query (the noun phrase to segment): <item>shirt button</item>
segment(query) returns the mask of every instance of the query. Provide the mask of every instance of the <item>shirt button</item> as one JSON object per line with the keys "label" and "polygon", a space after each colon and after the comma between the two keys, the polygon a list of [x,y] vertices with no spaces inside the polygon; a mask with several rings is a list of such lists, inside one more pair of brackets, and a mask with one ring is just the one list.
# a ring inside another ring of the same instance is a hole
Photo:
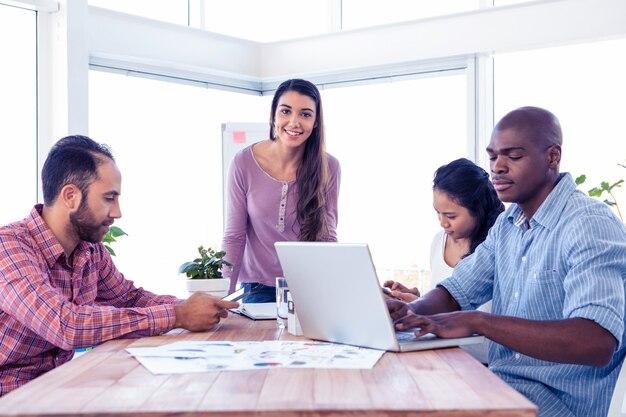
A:
{"label": "shirt button", "polygon": [[523,261],[521,262],[526,262],[527,257],[526,256],[522,256],[521,260]]}
{"label": "shirt button", "polygon": [[520,293],[516,292],[515,291],[514,298],[517,299],[518,298],[518,294]]}
{"label": "shirt button", "polygon": [[521,355],[519,353],[515,353],[515,359],[520,359]]}

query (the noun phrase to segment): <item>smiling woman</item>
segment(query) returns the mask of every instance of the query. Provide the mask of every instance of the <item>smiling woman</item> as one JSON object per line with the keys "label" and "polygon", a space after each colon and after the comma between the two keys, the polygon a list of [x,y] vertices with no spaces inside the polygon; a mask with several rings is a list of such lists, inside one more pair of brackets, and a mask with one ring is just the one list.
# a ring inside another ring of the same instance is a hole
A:
{"label": "smiling woman", "polygon": [[241,150],[234,158],[230,168],[228,188],[228,211],[222,248],[226,253],[226,259],[235,266],[233,272],[224,271],[231,280],[231,293],[238,281],[242,283],[248,296],[244,297],[244,302],[275,302],[275,278],[283,275],[273,246],[276,241],[336,241],[337,203],[340,177],[339,162],[325,152],[324,122],[320,95],[316,86],[306,80],[294,79],[283,82],[276,91],[271,104],[269,133],[270,138]]}

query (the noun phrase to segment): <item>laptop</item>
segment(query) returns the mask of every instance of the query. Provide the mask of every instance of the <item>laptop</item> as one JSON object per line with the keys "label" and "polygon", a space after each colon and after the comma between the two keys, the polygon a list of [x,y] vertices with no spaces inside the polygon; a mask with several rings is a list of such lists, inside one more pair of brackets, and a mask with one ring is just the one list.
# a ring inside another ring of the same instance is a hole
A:
{"label": "laptop", "polygon": [[439,338],[432,334],[416,337],[412,331],[397,332],[394,328],[367,244],[354,244],[323,242],[276,242],[275,246],[283,272],[288,284],[304,336],[313,339],[397,352],[422,350],[481,343],[486,339],[480,335],[458,338]]}

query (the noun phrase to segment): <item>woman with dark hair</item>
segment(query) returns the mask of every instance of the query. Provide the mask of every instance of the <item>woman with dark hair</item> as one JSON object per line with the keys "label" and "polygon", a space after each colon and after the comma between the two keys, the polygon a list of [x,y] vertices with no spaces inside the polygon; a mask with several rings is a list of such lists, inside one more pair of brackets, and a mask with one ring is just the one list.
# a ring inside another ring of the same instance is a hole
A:
{"label": "woman with dark hair", "polygon": [[[489,230],[500,213],[504,211],[504,205],[499,199],[487,172],[469,160],[461,158],[440,167],[435,173],[433,184],[433,206],[437,213],[442,230],[437,233],[433,240],[430,253],[431,281],[433,287],[452,274],[453,268],[464,258],[473,253],[477,246],[484,241]],[[391,289],[393,295],[408,302],[415,300],[420,294],[416,288],[410,289],[398,282],[388,281],[383,284]]]}
{"label": "woman with dark hair", "polygon": [[337,206],[340,178],[340,167],[337,160],[325,152],[325,140],[321,97],[317,88],[309,80],[291,79],[282,83],[275,92],[271,106],[269,139],[245,148],[236,154],[230,166],[229,179],[227,220],[222,247],[226,254],[225,259],[235,265],[232,271],[224,270],[224,276],[231,278],[230,293],[235,290],[237,282],[241,282],[245,290],[244,302],[275,302],[275,278],[283,275],[274,247],[275,241],[336,241]]}
{"label": "woman with dark hair", "polygon": [[[488,232],[505,208],[498,196],[487,172],[466,158],[460,158],[440,167],[435,173],[433,184],[433,206],[438,216],[441,228],[432,241],[430,255],[431,283],[433,288],[441,281],[451,276],[454,268],[464,258],[472,254],[480,243],[486,239]],[[390,288],[393,296],[407,302],[413,301],[421,295],[416,288],[410,289],[398,282],[386,281],[383,286]],[[487,363],[487,343],[462,347],[482,363]],[[491,300],[478,308],[482,311],[491,312]]]}

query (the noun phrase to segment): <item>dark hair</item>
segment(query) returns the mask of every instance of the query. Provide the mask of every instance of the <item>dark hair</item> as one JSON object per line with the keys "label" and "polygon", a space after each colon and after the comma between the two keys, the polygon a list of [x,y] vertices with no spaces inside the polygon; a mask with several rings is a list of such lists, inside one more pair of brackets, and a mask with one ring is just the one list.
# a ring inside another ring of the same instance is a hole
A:
{"label": "dark hair", "polygon": [[41,175],[44,203],[47,207],[52,205],[63,187],[69,184],[74,184],[86,197],[89,185],[98,178],[97,169],[107,158],[114,161],[111,151],[106,145],[99,144],[88,137],[79,135],[65,137],[56,142],[51,149],[43,166]]}
{"label": "dark hair", "polygon": [[529,139],[533,140],[536,144],[547,145],[562,145],[562,132],[560,124],[556,116],[547,110],[537,107],[526,106],[514,110],[508,113],[498,122],[494,128],[494,132],[512,129],[521,132]]}
{"label": "dark hair", "polygon": [[488,232],[498,216],[505,208],[503,204],[499,199],[487,172],[468,159],[460,158],[438,168],[435,173],[433,184],[433,190],[438,190],[445,193],[451,199],[469,211],[478,221],[470,236],[470,249],[466,256],[474,252],[477,246],[485,240]]}
{"label": "dark hair", "polygon": [[275,123],[275,115],[280,97],[287,92],[292,91],[310,97],[315,103],[316,122],[310,136],[306,141],[302,161],[297,171],[296,182],[299,196],[296,209],[298,222],[300,226],[299,241],[321,241],[328,240],[329,236],[328,224],[325,203],[326,188],[328,180],[328,163],[325,148],[324,126],[321,96],[316,86],[311,82],[300,79],[292,79],[282,82],[275,93],[272,101],[270,119],[270,140],[276,140],[274,131]]}

